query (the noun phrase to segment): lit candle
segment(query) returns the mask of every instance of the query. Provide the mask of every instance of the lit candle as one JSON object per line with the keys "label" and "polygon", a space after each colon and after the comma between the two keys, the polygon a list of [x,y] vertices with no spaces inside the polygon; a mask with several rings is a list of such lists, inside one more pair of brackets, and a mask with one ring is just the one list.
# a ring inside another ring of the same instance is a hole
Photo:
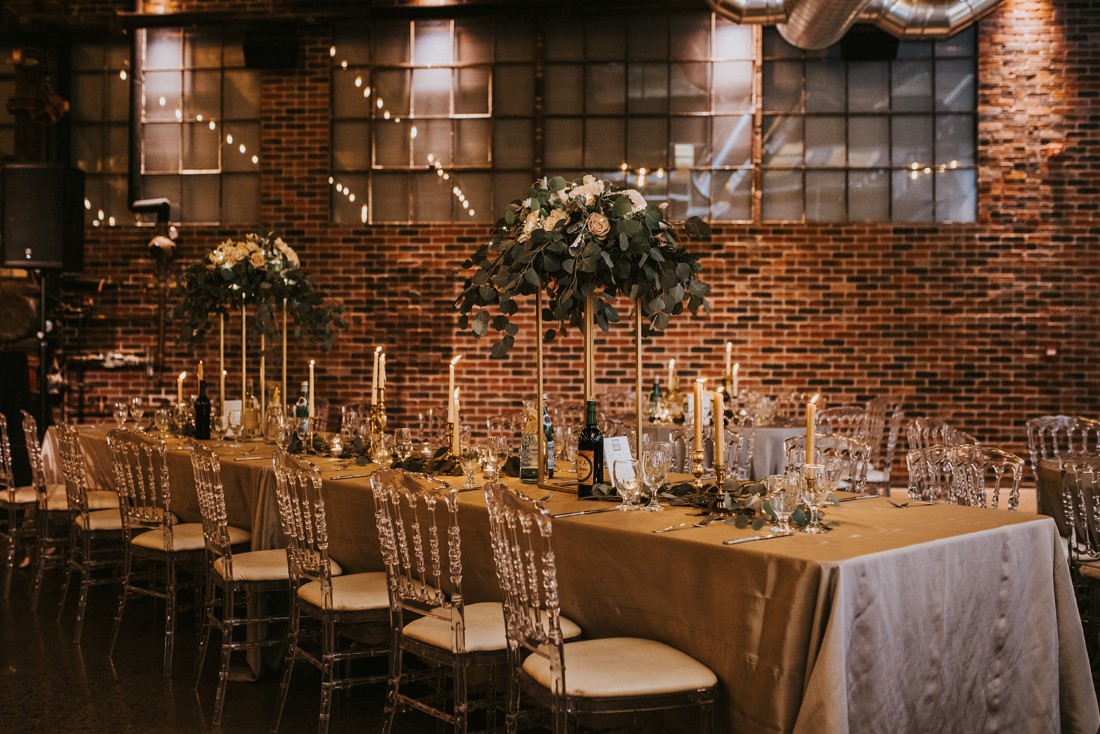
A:
{"label": "lit candle", "polygon": [[382,352],[379,362],[379,374],[378,387],[380,400],[384,401],[384,392],[386,385],[386,354]]}
{"label": "lit candle", "polygon": [[695,383],[693,412],[694,414],[694,447],[696,451],[703,451],[703,446],[702,432],[703,408],[702,398],[703,392],[703,384],[706,378],[698,378]]}
{"label": "lit candle", "polygon": [[282,326],[282,372],[281,376],[282,388],[282,400],[287,401],[287,305],[287,299],[283,298]]}
{"label": "lit candle", "polygon": [[198,364],[197,373],[197,378],[201,383],[204,379],[204,365],[203,360],[199,360]]}
{"label": "lit candle", "polygon": [[265,351],[266,349],[266,336],[261,333],[261,355],[259,375],[260,401],[260,407],[261,409],[259,418],[261,424],[266,411],[265,367],[266,359]]}
{"label": "lit candle", "polygon": [[187,374],[185,370],[179,374],[178,378],[177,391],[177,405],[182,407],[183,403],[183,389],[184,381]]}
{"label": "lit candle", "polygon": [[247,408],[247,397],[246,393],[247,383],[247,364],[246,349],[247,317],[246,309],[242,298],[242,341],[241,345],[242,363],[242,380],[241,391],[242,399],[241,408],[243,421],[244,412]]}
{"label": "lit candle", "polygon": [[315,416],[315,391],[314,387],[315,367],[315,361],[310,359],[309,364],[308,391],[309,393],[308,414],[311,419]]}
{"label": "lit candle", "polygon": [[815,428],[815,421],[819,394],[815,394],[807,403],[806,412],[806,464],[812,464],[816,463],[814,442]]}
{"label": "lit candle", "polygon": [[219,364],[220,381],[219,396],[219,410],[224,413],[225,397],[225,356],[224,352],[225,348],[225,313],[220,314],[220,327],[219,331],[220,335]]}
{"label": "lit candle", "polygon": [[739,376],[739,363],[734,363],[732,370],[732,378],[731,393],[734,398],[739,394],[738,384]]}
{"label": "lit candle", "polygon": [[732,342],[727,342],[726,345],[725,370],[725,375],[731,375],[732,351],[733,346]]}
{"label": "lit candle", "polygon": [[[455,381],[455,367],[457,363],[462,357],[462,355],[457,355],[450,361],[448,395],[457,395]],[[449,416],[449,422],[453,423],[457,423],[457,416],[453,402],[450,407]]]}
{"label": "lit candle", "polygon": [[379,346],[375,348],[374,356],[372,378],[372,384],[371,403],[372,407],[376,405],[378,400],[379,368],[382,347]]}
{"label": "lit candle", "polygon": [[675,391],[675,387],[673,383],[674,377],[675,359],[670,359],[668,365],[668,372],[667,381],[668,389],[670,393]]}
{"label": "lit candle", "polygon": [[456,456],[460,453],[460,434],[461,430],[460,417],[460,401],[459,388],[455,388],[453,392],[453,398],[450,404],[452,419],[452,426],[451,449],[452,454]]}
{"label": "lit candle", "polygon": [[724,449],[724,392],[723,387],[719,386],[713,394],[714,457],[714,464],[717,466],[725,464]]}

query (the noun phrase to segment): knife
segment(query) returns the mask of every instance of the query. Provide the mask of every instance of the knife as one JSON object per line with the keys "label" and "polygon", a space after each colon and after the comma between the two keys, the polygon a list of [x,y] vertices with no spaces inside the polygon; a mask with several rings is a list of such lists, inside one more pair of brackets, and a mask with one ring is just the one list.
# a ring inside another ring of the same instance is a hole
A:
{"label": "knife", "polygon": [[768,534],[760,536],[751,536],[742,538],[730,539],[722,542],[726,545],[733,545],[757,541],[791,536],[796,533],[791,532],[789,533],[780,533]]}
{"label": "knife", "polygon": [[327,479],[334,480],[341,480],[348,479],[369,477],[371,473],[359,473],[353,474],[342,475],[330,477]]}
{"label": "knife", "polygon": [[237,461],[245,461],[262,460],[267,459],[270,457],[262,456],[244,456],[242,457],[236,457],[232,460]]}
{"label": "knife", "polygon": [[619,508],[615,507],[610,507],[598,509],[575,511],[551,515],[555,519],[560,518],[586,515],[615,511]]}

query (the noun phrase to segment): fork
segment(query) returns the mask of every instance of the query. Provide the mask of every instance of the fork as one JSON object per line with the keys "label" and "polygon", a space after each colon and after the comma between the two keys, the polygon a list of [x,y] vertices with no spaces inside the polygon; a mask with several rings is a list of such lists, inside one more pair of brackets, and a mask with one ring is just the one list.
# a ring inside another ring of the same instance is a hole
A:
{"label": "fork", "polygon": [[936,504],[932,502],[922,501],[914,501],[906,500],[902,502],[897,502],[891,498],[887,498],[890,504],[897,508],[902,509],[912,506],[930,506]]}
{"label": "fork", "polygon": [[699,528],[704,527],[712,522],[718,515],[716,512],[708,515],[702,520],[698,522],[685,522],[653,530],[654,533],[662,533],[669,532],[690,527]]}

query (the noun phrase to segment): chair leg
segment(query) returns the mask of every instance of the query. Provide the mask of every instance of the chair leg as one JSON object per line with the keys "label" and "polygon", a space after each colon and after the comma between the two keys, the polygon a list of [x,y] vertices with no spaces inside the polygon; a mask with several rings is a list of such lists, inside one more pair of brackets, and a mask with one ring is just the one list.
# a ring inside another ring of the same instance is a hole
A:
{"label": "chair leg", "polygon": [[518,730],[518,720],[520,704],[520,690],[518,666],[519,662],[518,651],[509,648],[508,655],[507,707],[505,719],[505,729],[507,734],[516,734]]}
{"label": "chair leg", "polygon": [[74,629],[73,643],[78,645],[81,641],[82,635],[82,628],[86,613],[88,598],[91,586],[91,570],[85,566],[81,570],[80,590],[75,620]]}
{"label": "chair leg", "polygon": [[391,622],[391,641],[388,665],[389,672],[387,686],[387,691],[383,716],[382,734],[388,734],[392,731],[397,709],[397,697],[399,693],[402,670],[402,653],[399,642],[401,633],[398,628],[399,623]]}
{"label": "chair leg", "polygon": [[213,585],[213,575],[208,573],[202,605],[202,611],[199,630],[199,645],[194,674],[194,690],[198,688],[201,680],[201,676],[205,665],[205,658],[214,622],[215,592]]}
{"label": "chair leg", "polygon": [[221,664],[219,670],[218,686],[216,694],[213,721],[214,726],[220,725],[224,704],[231,658],[233,637],[233,627],[231,623],[234,618],[234,608],[235,602],[233,584],[228,582],[224,587],[222,616],[221,621]]}
{"label": "chair leg", "polygon": [[80,550],[76,543],[76,538],[74,532],[74,525],[70,524],[69,548],[64,565],[64,575],[58,609],[57,621],[60,622],[62,616],[74,569],[78,566],[77,561],[77,555]]}
{"label": "chair leg", "polygon": [[166,567],[166,608],[165,631],[163,669],[162,674],[164,678],[170,678],[171,674],[174,649],[176,618],[176,598],[177,594],[176,585],[176,566],[173,554],[169,553]]}
{"label": "chair leg", "polygon": [[700,728],[701,734],[712,734],[714,727],[714,703],[711,701],[703,704],[700,708]]}
{"label": "chair leg", "polygon": [[299,642],[300,613],[292,596],[291,601],[288,637],[288,648],[280,687],[279,698],[274,718],[270,730],[271,734],[275,734],[279,728],[283,711],[288,693],[294,666],[296,661],[296,652]]}
{"label": "chair leg", "polygon": [[456,655],[453,662],[453,692],[454,702],[453,711],[455,719],[454,730],[455,734],[466,734],[468,725],[468,701],[467,670],[463,660]]}
{"label": "chair leg", "polygon": [[132,569],[132,558],[130,550],[127,546],[124,551],[124,567],[120,595],[119,606],[116,613],[111,641],[108,652],[107,657],[109,659],[113,658],[113,653],[117,642],[126,603],[130,588]]}
{"label": "chair leg", "polygon": [[318,723],[318,734],[327,734],[329,727],[334,687],[335,671],[336,662],[334,661],[335,645],[335,624],[327,615],[322,623],[322,658],[323,666],[322,679],[321,702]]}
{"label": "chair leg", "polygon": [[[33,582],[32,583],[30,605],[31,611],[36,611],[48,555],[47,550],[51,547],[55,547],[49,537],[49,517],[47,512],[38,512],[41,516],[41,526],[36,528],[37,535]],[[40,522],[36,518],[36,525]]]}

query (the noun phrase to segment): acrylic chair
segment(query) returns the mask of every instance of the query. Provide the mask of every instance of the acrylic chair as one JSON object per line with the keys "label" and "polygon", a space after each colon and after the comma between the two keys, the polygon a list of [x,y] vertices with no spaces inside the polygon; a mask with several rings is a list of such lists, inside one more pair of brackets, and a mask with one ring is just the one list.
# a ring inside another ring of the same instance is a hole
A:
{"label": "acrylic chair", "polygon": [[878,396],[867,403],[868,419],[869,424],[867,440],[871,448],[871,461],[867,479],[868,483],[885,489],[889,488],[893,464],[896,454],[898,440],[904,420],[904,403],[884,396]]}
{"label": "acrylic chair", "polygon": [[951,466],[948,462],[950,447],[938,445],[920,449],[914,449],[907,452],[906,459],[908,474],[907,494],[910,500],[932,502],[943,501],[952,504],[959,504],[956,484],[952,481]]}
{"label": "acrylic chair", "polygon": [[739,480],[747,480],[751,479],[753,464],[753,454],[755,442],[755,431],[751,426],[742,428],[725,428],[725,451],[724,455],[727,477]]}
{"label": "acrylic chair", "polygon": [[[371,478],[378,532],[389,581],[391,615],[390,673],[382,732],[392,732],[397,710],[413,708],[451,725],[455,732],[467,732],[471,711],[498,706],[496,681],[499,670],[507,667],[507,641],[501,602],[491,601],[468,604],[462,589],[463,563],[456,488],[429,477],[397,470],[376,471]],[[411,696],[406,690],[409,683],[450,674],[451,690],[432,691],[430,696]],[[469,669],[487,670],[487,690],[479,700],[469,699]],[[412,671],[403,663],[407,652],[428,666]],[[564,620],[562,626],[567,637],[579,636],[580,628]],[[435,703],[453,701],[448,709]]]}
{"label": "acrylic chair", "polygon": [[1023,472],[1023,459],[1000,448],[965,444],[951,447],[948,452],[947,466],[952,476],[956,500],[960,504],[997,509],[1002,492],[1007,493],[1007,509],[1013,511],[1017,509],[1020,497],[1020,484]]}
{"label": "acrylic chair", "polygon": [[1068,455],[1079,453],[1097,452],[1100,436],[1100,422],[1079,416],[1059,415],[1045,415],[1030,419],[1026,423],[1030,464],[1034,478],[1038,481],[1038,466],[1041,461],[1051,459],[1061,461]]}
{"label": "acrylic chair", "polygon": [[650,711],[662,709],[698,708],[701,732],[710,732],[713,727],[713,707],[718,693],[715,673],[691,657],[659,641],[624,637],[566,642],[559,602],[556,565],[551,542],[552,517],[538,502],[493,480],[485,484],[494,564],[503,595],[510,668],[506,730],[513,734],[518,728],[521,689],[550,711],[555,734],[573,731],[578,715]]}
{"label": "acrylic chair", "polygon": [[[388,655],[389,643],[368,644],[348,636],[367,626],[388,629],[390,607],[386,575],[383,571],[340,575],[339,568],[329,555],[328,525],[321,485],[321,471],[313,464],[280,450],[273,457],[276,482],[276,496],[281,526],[287,542],[286,555],[289,572],[291,601],[288,648],[272,730],[277,732],[288,694],[295,663],[300,660],[315,666],[322,674],[320,711],[317,730],[322,734],[328,731],[333,692],[359,685],[379,683],[388,680],[385,674],[354,675],[351,666],[354,661]],[[316,622],[315,629],[303,630],[303,622]],[[347,675],[337,677],[338,668],[342,668]],[[310,645],[318,636],[320,645]]]}
{"label": "acrylic chair", "polygon": [[1062,500],[1069,533],[1067,544],[1068,558],[1080,615],[1090,653],[1094,680],[1100,676],[1094,653],[1100,641],[1098,637],[1100,622],[1100,457],[1095,454],[1069,453],[1062,458]]}
{"label": "acrylic chair", "polygon": [[[816,393],[795,391],[777,396],[775,400],[774,417],[782,423],[795,423],[804,417],[807,403],[813,398]],[[819,394],[816,403],[819,412],[827,407],[824,396]]]}
{"label": "acrylic chair", "polygon": [[[217,727],[222,719],[232,653],[283,644],[284,638],[260,637],[256,626],[288,621],[287,614],[263,614],[265,595],[278,594],[284,598],[290,588],[286,553],[283,549],[240,552],[241,538],[248,538],[248,532],[229,525],[218,456],[203,443],[191,441],[191,461],[202,523],[207,563],[205,571],[204,613],[195,673],[195,687],[198,687],[212,630],[217,629],[221,637],[221,656],[212,722]],[[244,640],[237,632],[241,627],[247,634]]]}
{"label": "acrylic chair", "polygon": [[49,568],[64,568],[66,564],[68,543],[70,536],[67,528],[69,513],[65,484],[48,484],[46,476],[36,420],[29,412],[21,411],[23,429],[33,486],[37,497],[35,512],[35,546],[30,606],[32,610],[36,610],[45,571]]}
{"label": "acrylic chair", "polygon": [[73,642],[79,645],[91,586],[120,583],[124,552],[122,542],[122,521],[117,494],[113,491],[90,490],[84,454],[77,427],[68,423],[60,423],[56,427],[61,464],[65,485],[69,524],[68,552],[65,562],[65,572],[58,612],[58,620],[62,615],[73,573],[79,574],[80,583],[73,637]]}
{"label": "acrylic chair", "polygon": [[938,445],[950,446],[965,445],[980,445],[979,441],[973,436],[951,425],[942,418],[919,416],[911,419],[907,427],[907,438],[909,450]]}
{"label": "acrylic chair", "polygon": [[[834,482],[837,489],[863,494],[867,489],[867,475],[870,452],[868,444],[859,440],[838,435],[830,435],[816,434],[814,445],[814,463],[825,465],[827,475],[830,481]],[[805,436],[794,436],[784,440],[787,468],[799,467],[807,463]]]}
{"label": "acrylic chair", "polygon": [[2,595],[5,600],[9,597],[11,580],[19,551],[29,552],[35,543],[36,534],[34,514],[38,505],[38,492],[34,486],[17,487],[14,480],[11,447],[6,418],[0,413],[0,509],[4,513],[0,517],[0,536],[3,540],[6,549]]}
{"label": "acrylic chair", "polygon": [[[164,654],[162,675],[166,678],[171,676],[175,639],[180,572],[199,573],[205,547],[202,523],[178,523],[171,510],[171,495],[166,444],[161,438],[126,428],[116,428],[108,434],[108,444],[111,455],[123,524],[124,555],[123,580],[108,657],[112,659],[118,639],[127,601],[132,596],[149,596],[165,602]],[[249,535],[240,530],[233,541],[246,542]]]}
{"label": "acrylic chair", "polygon": [[843,436],[870,443],[870,438],[873,418],[865,406],[857,405],[841,405],[818,410],[816,414],[816,424],[817,432],[829,435]]}

